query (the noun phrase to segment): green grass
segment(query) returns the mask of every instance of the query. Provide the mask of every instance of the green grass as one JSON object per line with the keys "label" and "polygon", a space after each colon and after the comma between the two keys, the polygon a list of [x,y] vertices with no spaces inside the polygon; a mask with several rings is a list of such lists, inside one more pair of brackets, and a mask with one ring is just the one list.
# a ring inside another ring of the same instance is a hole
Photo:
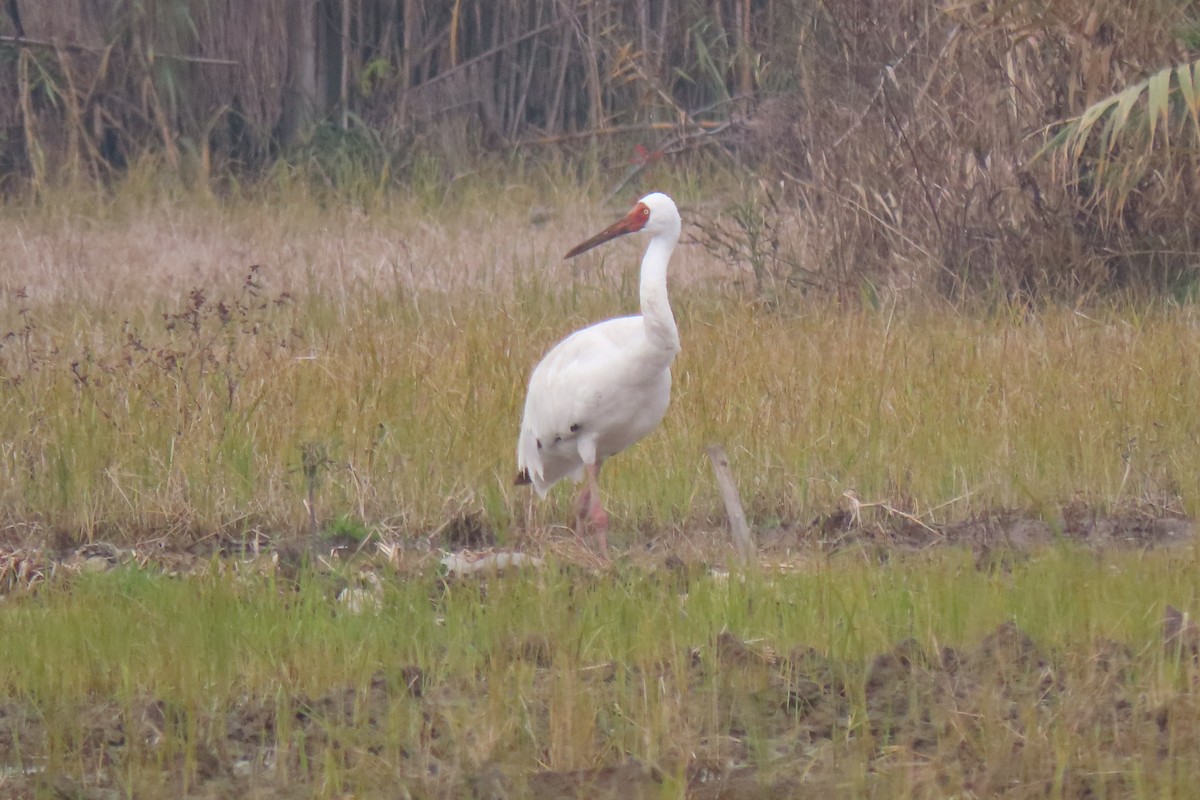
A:
{"label": "green grass", "polygon": [[[1088,699],[1089,664],[1098,641],[1116,639],[1133,650],[1130,671],[1122,680],[1139,715],[1170,699],[1182,742],[1200,713],[1185,667],[1162,655],[1157,626],[1165,603],[1194,604],[1200,587],[1200,561],[1193,550],[1102,556],[1065,548],[1042,551],[1004,575],[976,573],[969,554],[951,549],[880,564],[849,553],[787,575],[698,576],[682,595],[661,575],[624,569],[598,577],[559,567],[487,580],[485,593],[475,581],[439,586],[436,578],[411,575],[386,578],[380,614],[347,615],[334,600],[333,581],[307,572],[296,585],[218,565],[185,581],[131,568],[51,582],[32,595],[11,598],[0,616],[0,636],[16,645],[0,651],[3,696],[36,711],[46,739],[27,743],[49,772],[100,776],[136,796],[165,773],[203,785],[206,752],[229,758],[230,726],[257,718],[248,709],[273,716],[247,750],[278,753],[276,768],[321,796],[376,791],[397,780],[416,796],[454,796],[452,785],[495,763],[517,776],[541,768],[566,771],[634,757],[672,772],[689,759],[716,756],[731,713],[748,714],[747,707],[724,705],[745,679],[721,665],[713,645],[722,630],[772,647],[784,656],[800,644],[829,655],[847,686],[850,712],[829,743],[847,759],[831,779],[843,787],[857,784],[887,793],[909,791],[939,765],[880,766],[878,775],[865,771],[872,748],[863,684],[867,662],[909,637],[926,647],[972,648],[1001,623],[1011,620],[1031,635],[1067,689],[1045,716],[1032,696],[1014,712],[1033,720],[1023,736],[1063,750],[1020,749],[1004,756],[1013,774],[1048,775],[1061,768],[1088,769],[1119,754],[1121,775],[1137,774],[1159,745],[1123,728],[1103,747],[1101,731],[1078,730]],[[1146,770],[1136,796],[1179,796],[1195,766],[1179,771]],[[126,743],[97,748],[91,719],[79,713],[99,704],[102,713],[125,721]],[[419,699],[395,689],[382,700],[369,694],[373,675],[403,687],[402,670],[414,664],[426,675]],[[169,721],[152,744],[137,738],[136,721],[148,703],[159,703]],[[1002,714],[963,745],[977,751],[1007,740]],[[537,662],[522,649],[532,636],[546,642]],[[256,762],[258,781],[278,781],[279,775]],[[799,759],[821,774],[830,767],[811,755]],[[766,717],[746,734],[771,738]],[[440,779],[423,771],[434,761],[447,771]]]}

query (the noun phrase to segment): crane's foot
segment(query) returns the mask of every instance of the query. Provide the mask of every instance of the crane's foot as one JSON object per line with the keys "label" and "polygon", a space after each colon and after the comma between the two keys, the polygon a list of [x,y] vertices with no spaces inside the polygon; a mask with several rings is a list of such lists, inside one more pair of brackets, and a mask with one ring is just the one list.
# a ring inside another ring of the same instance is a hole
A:
{"label": "crane's foot", "polygon": [[600,505],[596,503],[591,510],[591,521],[592,527],[595,533],[598,553],[603,559],[608,560],[607,532],[609,522],[608,515]]}

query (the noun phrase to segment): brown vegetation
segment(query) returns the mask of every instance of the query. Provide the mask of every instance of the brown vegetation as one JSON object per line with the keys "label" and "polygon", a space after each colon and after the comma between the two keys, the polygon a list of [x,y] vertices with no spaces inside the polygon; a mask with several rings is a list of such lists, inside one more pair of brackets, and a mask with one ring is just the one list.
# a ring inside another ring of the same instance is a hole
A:
{"label": "brown vegetation", "polygon": [[[1176,87],[1160,80],[1107,116],[1103,133],[1086,128],[1059,165],[1035,157],[1059,124],[1160,69],[1192,60],[1198,22],[1191,4],[1168,1],[989,5],[909,0],[899,3],[720,0],[702,4],[665,0],[457,2],[435,4],[324,0],[288,9],[285,3],[196,3],[172,0],[106,7],[59,1],[23,5],[25,39],[0,39],[0,164],[38,186],[51,179],[89,174],[106,180],[149,153],[208,187],[232,171],[262,167],[280,151],[328,185],[366,174],[376,187],[410,175],[422,152],[448,160],[454,174],[476,153],[522,145],[525,158],[605,143],[630,174],[705,144],[760,177],[763,184],[712,221],[736,236],[727,253],[753,265],[765,283],[834,289],[845,295],[917,285],[958,297],[988,287],[1024,297],[1050,289],[1075,296],[1099,289],[1148,285],[1190,295],[1194,279],[1190,255],[1197,247],[1192,151],[1166,144],[1197,132],[1182,125],[1197,110],[1189,72]],[[1135,169],[1097,170],[1122,156],[1116,136],[1144,117],[1151,112]]]}

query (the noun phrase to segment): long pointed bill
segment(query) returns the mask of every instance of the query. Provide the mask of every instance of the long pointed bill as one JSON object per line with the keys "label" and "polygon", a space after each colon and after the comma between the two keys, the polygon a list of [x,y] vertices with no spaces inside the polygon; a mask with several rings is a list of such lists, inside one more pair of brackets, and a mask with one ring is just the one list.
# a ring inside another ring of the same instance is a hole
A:
{"label": "long pointed bill", "polygon": [[645,226],[650,214],[649,208],[644,204],[639,202],[625,217],[599,233],[574,247],[565,254],[564,259],[572,258],[597,246],[620,236],[639,231]]}

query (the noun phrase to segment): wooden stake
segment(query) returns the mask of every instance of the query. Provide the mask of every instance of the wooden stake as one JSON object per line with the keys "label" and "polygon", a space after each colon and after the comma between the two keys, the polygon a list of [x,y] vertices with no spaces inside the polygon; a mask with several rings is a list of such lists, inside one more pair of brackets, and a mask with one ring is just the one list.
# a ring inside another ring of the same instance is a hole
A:
{"label": "wooden stake", "polygon": [[744,561],[749,562],[755,560],[757,556],[756,546],[752,537],[724,449],[719,445],[712,445],[707,449],[729,521],[731,536],[739,557]]}

